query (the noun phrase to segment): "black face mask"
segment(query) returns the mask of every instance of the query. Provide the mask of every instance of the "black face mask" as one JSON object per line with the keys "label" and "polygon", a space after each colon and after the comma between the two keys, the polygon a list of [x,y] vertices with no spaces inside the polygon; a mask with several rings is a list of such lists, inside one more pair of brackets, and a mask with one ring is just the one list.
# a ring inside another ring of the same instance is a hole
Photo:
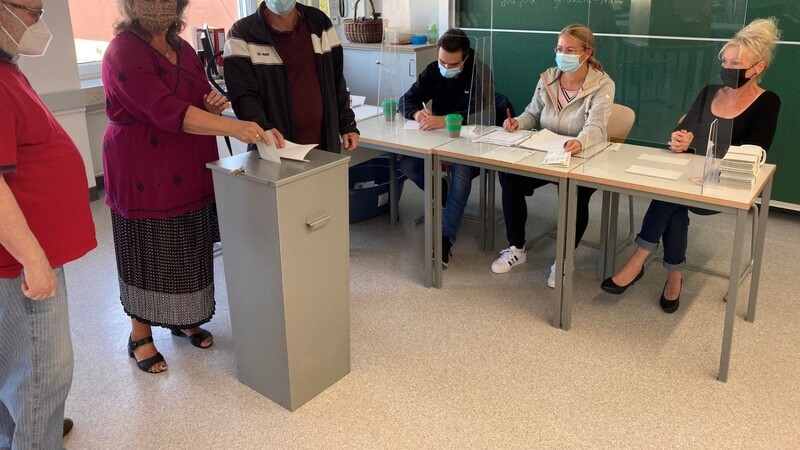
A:
{"label": "black face mask", "polygon": [[733,89],[737,89],[747,83],[751,78],[746,77],[746,72],[751,69],[754,65],[749,68],[743,69],[722,68],[720,74],[723,84],[728,87]]}

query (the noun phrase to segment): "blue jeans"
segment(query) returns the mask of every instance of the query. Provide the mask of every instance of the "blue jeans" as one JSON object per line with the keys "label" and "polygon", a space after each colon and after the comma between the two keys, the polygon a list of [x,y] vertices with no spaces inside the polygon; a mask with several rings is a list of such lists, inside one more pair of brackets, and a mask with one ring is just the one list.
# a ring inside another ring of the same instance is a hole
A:
{"label": "blue jeans", "polygon": [[39,448],[44,449],[61,449],[65,400],[71,385],[73,368],[73,356],[69,325],[67,297],[63,268],[54,269],[58,283],[56,296],[47,300],[35,301],[26,298],[21,291],[22,276],[12,279],[0,279],[0,448],[23,449]]}
{"label": "blue jeans", "polygon": [[644,217],[641,230],[635,240],[637,246],[651,252],[657,249],[659,241],[663,239],[664,249],[663,266],[670,271],[681,271],[686,265],[686,252],[688,245],[688,229],[690,221],[688,214],[689,210],[700,215],[709,215],[716,214],[716,212],[698,208],[691,208],[657,200],[652,200]]}
{"label": "blue jeans", "polygon": [[[448,194],[442,218],[442,235],[450,239],[454,243],[472,187],[472,180],[479,175],[480,170],[475,167],[459,164],[452,164],[450,170],[452,181]],[[405,175],[420,188],[424,190],[424,159],[402,155],[398,160],[398,166]]]}

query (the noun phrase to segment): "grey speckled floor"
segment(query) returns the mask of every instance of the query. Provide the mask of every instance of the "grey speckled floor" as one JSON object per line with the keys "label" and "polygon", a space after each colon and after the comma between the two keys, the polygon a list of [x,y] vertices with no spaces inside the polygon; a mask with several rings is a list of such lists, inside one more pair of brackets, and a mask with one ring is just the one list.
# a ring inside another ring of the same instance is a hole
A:
{"label": "grey speckled floor", "polygon": [[[422,212],[420,191],[408,183],[401,204],[401,225],[392,228],[385,216],[351,226],[351,297],[352,373],[292,414],[239,383],[236,378],[222,259],[217,258],[217,314],[207,328],[215,334],[215,346],[205,352],[159,329],[154,337],[170,368],[161,376],[141,373],[125,353],[129,322],[119,303],[108,209],[99,201],[92,204],[101,247],[67,268],[76,368],[66,412],[77,424],[64,443],[68,449],[321,448],[668,448],[800,448],[800,381],[797,275],[800,264],[800,217],[773,213],[769,224],[759,305],[755,324],[744,322],[744,295],[738,301],[729,383],[716,382],[721,339],[726,281],[693,271],[686,274],[680,309],[675,315],[663,314],[657,304],[665,273],[659,263],[650,264],[643,279],[620,298],[602,293],[594,274],[595,251],[583,246],[578,250],[576,296],[572,330],[567,333],[550,326],[552,292],[544,283],[555,253],[552,238],[535,243],[526,264],[505,275],[493,275],[488,268],[498,252],[479,252],[476,222],[465,220],[442,289],[425,289],[420,261],[423,227],[413,223]],[[693,217],[689,260],[725,270],[729,260],[733,218],[725,216]],[[547,187],[530,199],[529,235],[554,226],[555,189]],[[636,199],[637,230],[647,201]],[[597,239],[597,222],[593,219],[586,239]],[[505,243],[503,226],[497,228],[498,247]],[[591,205],[599,210],[599,194]]]}

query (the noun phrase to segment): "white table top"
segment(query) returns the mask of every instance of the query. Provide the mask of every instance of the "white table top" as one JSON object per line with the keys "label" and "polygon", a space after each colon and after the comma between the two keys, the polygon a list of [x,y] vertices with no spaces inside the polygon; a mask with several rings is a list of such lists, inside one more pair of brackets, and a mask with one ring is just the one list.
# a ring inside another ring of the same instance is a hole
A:
{"label": "white table top", "polygon": [[431,154],[433,149],[455,139],[449,137],[444,129],[428,131],[414,130],[404,130],[406,120],[398,113],[394,122],[387,122],[382,115],[362,121],[357,124],[360,134],[360,141],[369,144],[375,144],[426,155]]}
{"label": "white table top", "polygon": [[[607,185],[649,193],[666,195],[680,199],[693,200],[716,205],[748,210],[775,172],[775,166],[770,164],[762,165],[752,189],[730,187],[723,184],[703,186],[703,170],[706,159],[702,156],[687,154],[677,154],[667,150],[635,145],[623,144],[617,152],[607,151],[602,152],[570,172],[569,177],[579,180],[595,182]],[[680,178],[674,180],[625,172],[633,165],[681,172]],[[643,159],[648,157],[665,158],[688,163],[683,165]]]}

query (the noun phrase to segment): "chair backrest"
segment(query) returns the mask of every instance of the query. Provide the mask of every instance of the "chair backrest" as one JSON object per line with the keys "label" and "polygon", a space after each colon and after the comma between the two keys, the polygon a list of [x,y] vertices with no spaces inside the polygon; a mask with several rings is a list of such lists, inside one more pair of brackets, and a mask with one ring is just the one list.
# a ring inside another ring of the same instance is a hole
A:
{"label": "chair backrest", "polygon": [[613,104],[610,118],[607,127],[607,133],[609,141],[614,142],[624,142],[631,130],[635,120],[635,112],[630,108],[624,105],[617,104]]}

